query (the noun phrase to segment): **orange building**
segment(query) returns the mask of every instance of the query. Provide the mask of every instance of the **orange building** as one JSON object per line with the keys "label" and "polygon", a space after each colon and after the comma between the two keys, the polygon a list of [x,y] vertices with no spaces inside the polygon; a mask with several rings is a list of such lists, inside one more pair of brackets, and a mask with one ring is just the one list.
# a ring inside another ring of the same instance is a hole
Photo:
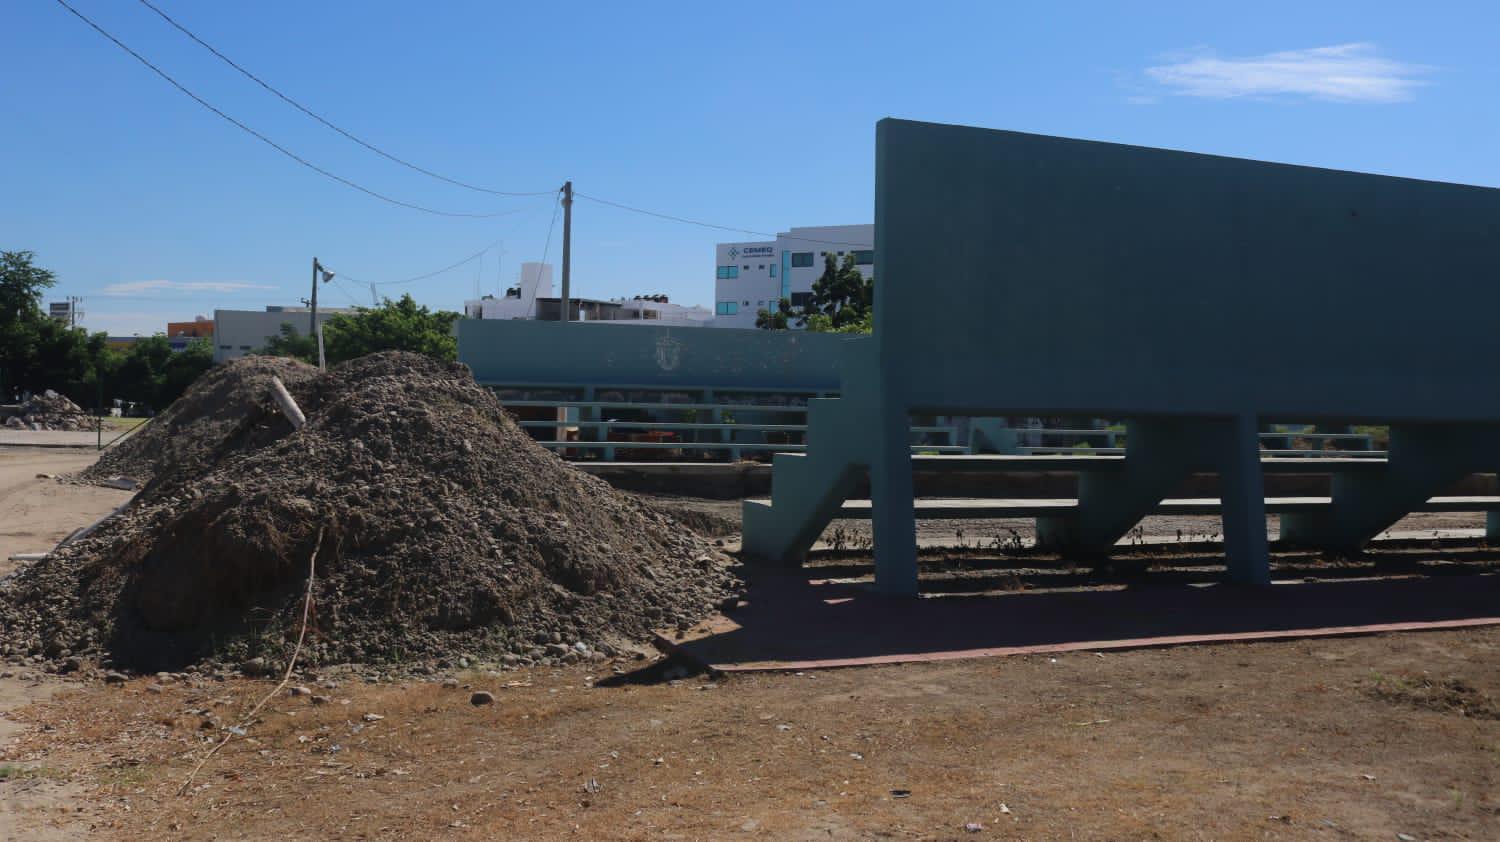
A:
{"label": "orange building", "polygon": [[199,316],[194,321],[172,322],[167,323],[166,335],[169,339],[180,338],[204,338],[211,339],[214,334],[214,321],[205,317]]}

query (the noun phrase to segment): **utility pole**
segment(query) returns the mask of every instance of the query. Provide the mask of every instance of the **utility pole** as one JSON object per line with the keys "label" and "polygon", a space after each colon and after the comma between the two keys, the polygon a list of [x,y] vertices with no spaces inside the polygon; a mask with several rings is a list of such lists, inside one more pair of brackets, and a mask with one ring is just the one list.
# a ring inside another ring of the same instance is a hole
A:
{"label": "utility pole", "polygon": [[563,187],[564,195],[562,201],[564,213],[564,225],[562,249],[561,290],[561,312],[560,321],[567,322],[570,318],[570,257],[571,235],[571,210],[573,202],[573,191],[571,179]]}
{"label": "utility pole", "polygon": [[317,295],[319,275],[321,267],[317,258],[314,256],[312,266],[312,288],[310,300],[310,309],[309,336],[315,336],[317,331]]}

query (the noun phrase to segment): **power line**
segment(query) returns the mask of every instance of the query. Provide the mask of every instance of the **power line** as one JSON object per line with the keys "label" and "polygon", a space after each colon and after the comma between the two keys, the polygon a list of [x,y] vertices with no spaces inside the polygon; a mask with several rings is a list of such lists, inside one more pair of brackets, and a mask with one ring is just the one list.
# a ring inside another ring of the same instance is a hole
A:
{"label": "power line", "polygon": [[[335,279],[340,278],[356,283],[374,287],[406,284],[436,276],[468,263],[482,256],[503,242],[503,237],[489,244],[479,251],[442,268],[404,279],[392,281],[370,282],[358,278],[343,272],[338,272]],[[507,213],[518,213],[527,209],[521,208]],[[534,214],[540,208],[535,208],[531,210]]]}
{"label": "power line", "polygon": [[574,191],[575,196],[597,203],[636,213],[659,218],[680,223],[773,239],[786,239],[812,243],[853,246],[868,248],[871,244],[787,236],[779,237],[775,234],[696,220],[630,206],[620,203]]}
{"label": "power line", "polygon": [[550,250],[550,244],[557,219],[560,206],[554,206],[554,210],[549,227],[547,237],[545,242],[541,260],[541,264],[545,264],[547,256]]}
{"label": "power line", "polygon": [[148,0],[138,1],[161,17],[172,26],[237,71],[304,114],[362,147],[404,167],[438,180],[474,191],[501,196],[519,197],[548,195],[551,191],[517,192],[496,190],[475,185],[434,172],[389,153],[331,122],[260,78],[228,57],[196,35]]}
{"label": "power line", "polygon": [[342,184],[385,202],[430,214],[450,217],[489,218],[506,214],[488,214],[442,211],[397,199],[372,190],[320,167],[301,157],[252,128],[217,108],[190,90],[63,0],[56,2],[180,91],[211,112],[266,144],[301,165]]}

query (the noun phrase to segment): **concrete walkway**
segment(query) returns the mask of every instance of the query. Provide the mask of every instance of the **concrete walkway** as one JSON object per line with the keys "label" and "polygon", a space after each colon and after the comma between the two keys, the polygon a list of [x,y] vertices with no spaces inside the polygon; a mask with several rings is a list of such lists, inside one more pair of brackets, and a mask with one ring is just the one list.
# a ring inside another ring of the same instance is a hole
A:
{"label": "concrete walkway", "polygon": [[[10,446],[60,448],[96,448],[100,439],[98,433],[91,431],[82,432],[60,431],[39,431],[0,429],[0,447]],[[102,441],[106,445],[133,432],[107,429],[102,434]]]}

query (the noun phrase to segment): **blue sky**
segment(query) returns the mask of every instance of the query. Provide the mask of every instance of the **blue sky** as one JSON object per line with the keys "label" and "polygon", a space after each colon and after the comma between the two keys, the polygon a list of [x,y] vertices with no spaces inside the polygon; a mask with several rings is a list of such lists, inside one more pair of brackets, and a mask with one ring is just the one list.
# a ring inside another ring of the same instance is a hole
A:
{"label": "blue sky", "polygon": [[[336,124],[426,169],[501,191],[548,191],[571,177],[578,191],[665,213],[760,231],[872,221],[874,122],[888,115],[1499,186],[1500,4],[1488,3],[763,3],[205,2],[151,0],[202,39]],[[144,334],[216,308],[291,304],[306,294],[314,254],[341,277],[319,294],[327,303],[369,302],[367,282],[399,280],[446,266],[504,240],[477,259],[431,279],[381,290],[453,310],[474,292],[512,283],[519,262],[541,258],[553,210],[550,197],[503,198],[450,186],[386,161],[311,120],[227,67],[135,0],[67,1],[217,107],[322,168],[403,201],[449,211],[511,214],[483,219],[434,216],[379,201],[298,165],[184,97],[52,0],[8,0],[0,14],[0,249],[30,249],[61,277],[56,295],[82,295],[89,328]],[[578,200],[574,218],[574,294],[599,297],[663,292],[680,303],[712,304],[713,243],[754,237],[672,223]],[[558,259],[559,222],[548,259]]]}

